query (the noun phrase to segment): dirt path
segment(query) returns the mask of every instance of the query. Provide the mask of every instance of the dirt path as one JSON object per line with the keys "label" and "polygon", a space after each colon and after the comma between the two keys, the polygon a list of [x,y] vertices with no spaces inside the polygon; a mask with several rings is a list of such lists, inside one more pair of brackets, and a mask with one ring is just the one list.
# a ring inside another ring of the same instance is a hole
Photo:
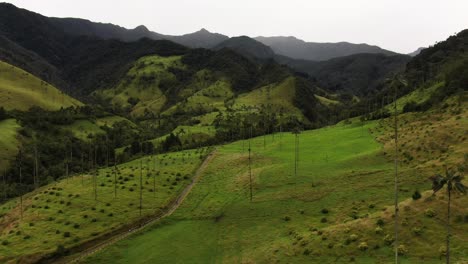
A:
{"label": "dirt path", "polygon": [[137,233],[145,228],[150,225],[170,215],[179,207],[198,181],[206,168],[216,155],[216,149],[209,154],[197,170],[191,182],[168,207],[164,213],[159,214],[147,219],[137,227],[112,236],[104,241],[89,247],[81,252],[75,255],[71,256],[55,261],[55,263],[77,263],[86,258],[116,243],[117,242],[126,238],[133,234]]}

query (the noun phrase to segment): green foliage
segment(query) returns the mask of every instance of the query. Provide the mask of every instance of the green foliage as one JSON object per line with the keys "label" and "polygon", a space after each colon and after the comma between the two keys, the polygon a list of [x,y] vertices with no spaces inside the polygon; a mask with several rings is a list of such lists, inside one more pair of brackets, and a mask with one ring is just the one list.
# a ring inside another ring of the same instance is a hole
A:
{"label": "green foliage", "polygon": [[422,197],[420,192],[417,190],[413,193],[412,198],[414,199],[412,200],[417,200],[421,198]]}

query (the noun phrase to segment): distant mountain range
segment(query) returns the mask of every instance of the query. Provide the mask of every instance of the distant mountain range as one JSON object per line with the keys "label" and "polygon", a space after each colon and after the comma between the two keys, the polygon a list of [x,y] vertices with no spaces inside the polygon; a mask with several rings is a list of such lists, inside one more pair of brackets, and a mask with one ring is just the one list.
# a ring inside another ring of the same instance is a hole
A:
{"label": "distant mountain range", "polygon": [[275,53],[281,55],[296,59],[320,61],[338,57],[346,56],[361,53],[379,53],[389,55],[394,55],[397,53],[386,50],[379,47],[366,44],[355,44],[346,42],[332,43],[324,43],[308,42],[292,37],[255,37],[256,40],[272,48]]}
{"label": "distant mountain range", "polygon": [[[142,25],[132,29],[128,29],[109,23],[98,23],[83,19],[73,18],[47,18],[50,24],[67,34],[79,36],[92,36],[107,39],[117,39],[128,42],[131,41],[136,41],[144,37],[156,40],[166,39],[191,48],[218,48],[224,45],[232,45],[228,43],[221,44],[230,38],[224,34],[212,33],[205,29],[195,32],[179,36],[166,35],[151,31],[146,27]],[[394,55],[394,52],[383,49],[379,47],[366,44],[355,44],[346,42],[332,43],[322,43],[308,42],[292,37],[255,37],[256,40],[270,47],[274,53],[295,59],[314,60],[318,61],[360,53],[380,53],[388,55]],[[0,3],[0,12],[8,7],[15,7],[7,3]],[[265,50],[263,56],[269,56],[269,52]],[[236,42],[237,37],[231,41]]]}

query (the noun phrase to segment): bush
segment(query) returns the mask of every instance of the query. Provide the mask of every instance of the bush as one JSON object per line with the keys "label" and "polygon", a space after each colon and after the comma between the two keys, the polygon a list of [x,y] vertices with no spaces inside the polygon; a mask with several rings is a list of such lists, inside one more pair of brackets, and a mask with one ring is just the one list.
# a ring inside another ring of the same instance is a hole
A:
{"label": "bush", "polygon": [[440,246],[439,249],[439,254],[442,258],[442,256],[446,256],[447,252],[446,250],[446,246]]}
{"label": "bush", "polygon": [[391,235],[387,234],[384,238],[384,240],[383,238],[385,244],[387,245],[391,245],[394,241],[394,239]]}
{"label": "bush", "polygon": [[412,230],[412,231],[415,235],[419,236],[423,233],[422,232],[421,228],[417,227],[414,227]]}
{"label": "bush", "polygon": [[431,218],[435,216],[436,215],[434,210],[430,208],[428,209],[426,209],[424,214],[428,217]]}
{"label": "bush", "polygon": [[421,198],[422,197],[419,191],[417,189],[413,194],[412,196],[413,200],[417,200]]}
{"label": "bush", "polygon": [[67,238],[71,236],[70,232],[66,231],[68,232],[64,232],[63,235],[66,239]]}
{"label": "bush", "polygon": [[376,223],[377,225],[381,227],[382,225],[383,227],[384,223],[383,219],[378,219]]}
{"label": "bush", "polygon": [[329,212],[329,210],[325,208],[321,210],[321,213],[324,214],[328,214]]}
{"label": "bush", "polygon": [[328,221],[326,217],[322,217],[324,218],[321,218],[321,223],[327,223]]}
{"label": "bush", "polygon": [[358,249],[360,249],[362,251],[366,251],[368,248],[368,244],[366,242],[362,242],[358,245]]}
{"label": "bush", "polygon": [[352,242],[356,241],[358,238],[359,237],[355,234],[351,234],[349,237],[349,240]]}
{"label": "bush", "polygon": [[398,253],[398,254],[402,255],[406,255],[408,252],[408,251],[404,244],[400,244],[402,245],[399,245],[397,249]]}
{"label": "bush", "polygon": [[292,219],[288,216],[286,216],[282,218],[284,219],[282,220],[286,221],[290,221]]}
{"label": "bush", "polygon": [[3,240],[1,244],[4,246],[6,246],[10,243],[6,240]]}
{"label": "bush", "polygon": [[381,234],[383,231],[384,230],[380,227],[376,227],[375,229],[375,233],[377,234]]}

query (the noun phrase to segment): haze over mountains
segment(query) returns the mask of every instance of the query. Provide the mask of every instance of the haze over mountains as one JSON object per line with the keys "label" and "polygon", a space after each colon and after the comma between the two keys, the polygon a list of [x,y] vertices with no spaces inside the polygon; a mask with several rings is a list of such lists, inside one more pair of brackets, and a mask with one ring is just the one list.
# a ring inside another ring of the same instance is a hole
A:
{"label": "haze over mountains", "polygon": [[[149,38],[155,40],[167,39],[191,48],[213,48],[230,38],[226,35],[210,32],[206,29],[202,29],[196,32],[178,36],[167,35],[151,31],[143,25],[141,25],[133,29],[128,29],[114,24],[93,22],[85,19],[73,18],[48,18],[49,22],[59,29],[68,34],[80,36],[93,36],[105,39],[118,39],[124,41],[135,41],[141,38]],[[337,57],[346,56],[359,53],[380,53],[388,55],[394,55],[395,53],[376,46],[365,44],[356,44],[347,42],[331,43],[306,42],[294,37],[279,37],[255,37],[256,40],[270,47],[274,53],[295,59],[314,60],[326,60]],[[13,5],[5,3],[1,3],[1,8],[4,9]]]}

